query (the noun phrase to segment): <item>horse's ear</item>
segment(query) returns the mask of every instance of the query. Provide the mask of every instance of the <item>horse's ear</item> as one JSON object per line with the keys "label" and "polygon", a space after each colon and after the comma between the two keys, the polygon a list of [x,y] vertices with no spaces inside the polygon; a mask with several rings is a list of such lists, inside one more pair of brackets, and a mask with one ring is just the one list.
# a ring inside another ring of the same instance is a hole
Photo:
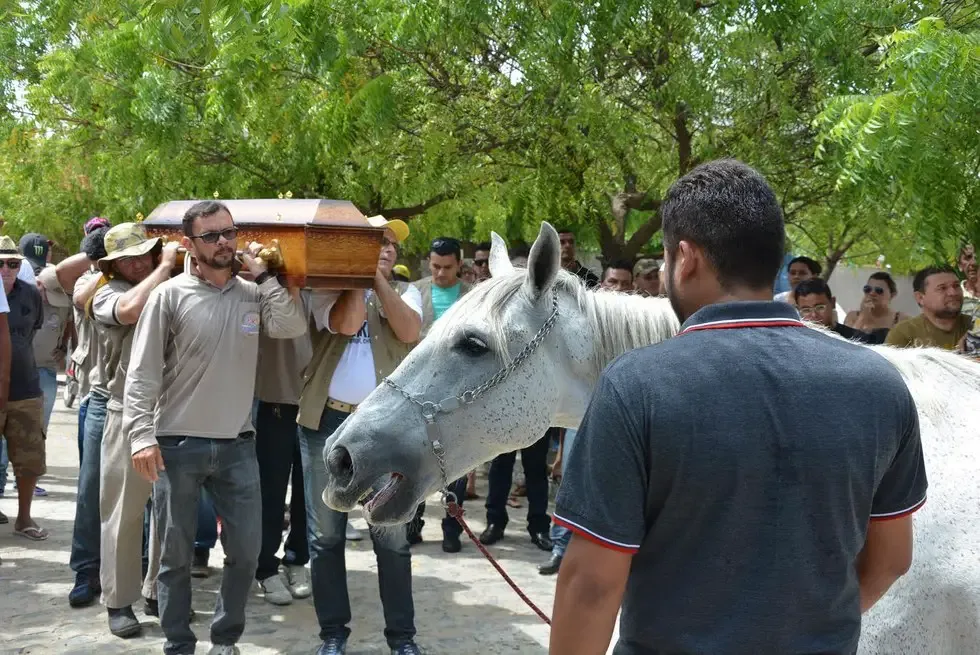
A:
{"label": "horse's ear", "polygon": [[538,236],[531,248],[528,260],[528,269],[524,287],[530,297],[534,302],[552,287],[557,277],[560,266],[560,242],[558,234],[554,227],[547,222],[542,222]]}
{"label": "horse's ear", "polygon": [[506,243],[500,235],[495,232],[491,232],[491,248],[489,260],[489,265],[491,276],[496,277],[504,276],[514,271],[514,268],[509,257]]}

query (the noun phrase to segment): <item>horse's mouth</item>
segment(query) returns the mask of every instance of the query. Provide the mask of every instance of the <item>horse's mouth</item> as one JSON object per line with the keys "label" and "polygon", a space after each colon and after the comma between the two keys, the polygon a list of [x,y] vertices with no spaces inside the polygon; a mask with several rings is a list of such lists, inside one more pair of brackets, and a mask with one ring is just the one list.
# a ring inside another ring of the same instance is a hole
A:
{"label": "horse's mouth", "polygon": [[398,489],[405,477],[401,474],[393,471],[381,488],[376,491],[372,488],[367,490],[360,500],[364,503],[363,506],[365,512],[369,514],[380,508],[391,499]]}
{"label": "horse's mouth", "polygon": [[[412,516],[418,503],[414,498],[411,487],[404,475],[398,472],[391,473],[377,477],[373,484],[363,491],[352,505],[361,505],[364,517],[369,523],[377,525],[393,525],[407,522]],[[327,489],[322,493],[324,502],[329,506]]]}

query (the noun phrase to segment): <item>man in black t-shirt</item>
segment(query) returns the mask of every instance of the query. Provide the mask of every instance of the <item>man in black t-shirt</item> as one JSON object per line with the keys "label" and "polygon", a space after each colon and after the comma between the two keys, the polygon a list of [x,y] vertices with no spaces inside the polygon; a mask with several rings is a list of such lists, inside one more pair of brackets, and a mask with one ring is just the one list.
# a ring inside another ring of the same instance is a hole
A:
{"label": "man in black t-shirt", "polygon": [[560,242],[561,264],[564,269],[579,277],[586,285],[590,289],[597,287],[600,283],[599,277],[592,271],[580,263],[576,257],[576,236],[570,229],[561,228],[557,230]]}
{"label": "man in black t-shirt", "polygon": [[10,459],[17,480],[18,496],[18,515],[14,525],[15,534],[34,540],[45,540],[48,535],[31,517],[30,511],[37,479],[46,473],[45,437],[43,427],[43,400],[38,370],[34,358],[33,343],[34,333],[43,326],[43,307],[40,292],[34,286],[17,279],[22,259],[16,245],[10,237],[0,237],[0,273],[10,310],[8,316],[11,345],[11,359],[9,392],[5,411],[0,412],[0,427],[6,440]]}
{"label": "man in black t-shirt", "polygon": [[605,654],[618,610],[622,609],[617,655],[708,653],[715,655],[795,653],[854,654],[858,647],[862,613],[871,608],[912,564],[913,513],[924,504],[927,484],[916,407],[897,369],[874,351],[807,328],[791,305],[773,301],[772,289],[783,258],[784,222],[774,193],[757,171],[730,159],[700,165],[673,185],[662,203],[666,294],[683,325],[679,336],[622,355],[602,373],[564,470],[553,519],[574,533],[559,570],[551,635],[551,654],[560,655]]}

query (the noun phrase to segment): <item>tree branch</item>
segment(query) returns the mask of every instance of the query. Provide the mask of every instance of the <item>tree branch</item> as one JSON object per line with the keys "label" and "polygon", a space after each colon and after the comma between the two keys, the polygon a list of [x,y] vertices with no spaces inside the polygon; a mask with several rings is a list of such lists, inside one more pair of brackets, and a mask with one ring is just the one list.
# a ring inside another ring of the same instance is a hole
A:
{"label": "tree branch", "polygon": [[411,206],[388,208],[381,209],[379,213],[389,219],[399,218],[400,219],[409,219],[423,213],[429,209],[439,204],[455,197],[455,193],[445,192],[436,195],[421,203]]}

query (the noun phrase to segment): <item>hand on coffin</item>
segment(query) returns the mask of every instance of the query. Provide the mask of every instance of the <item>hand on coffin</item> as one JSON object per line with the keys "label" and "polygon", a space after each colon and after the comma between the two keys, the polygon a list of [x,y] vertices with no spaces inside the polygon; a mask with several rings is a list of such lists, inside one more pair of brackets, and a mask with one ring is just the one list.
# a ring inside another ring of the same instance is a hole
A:
{"label": "hand on coffin", "polygon": [[264,246],[256,242],[250,242],[245,250],[242,254],[242,259],[249,271],[253,276],[257,276],[268,271],[268,264],[263,258],[259,256]]}
{"label": "hand on coffin", "polygon": [[161,252],[160,265],[162,267],[169,271],[174,269],[176,265],[178,250],[180,247],[180,243],[176,241],[165,243]]}

